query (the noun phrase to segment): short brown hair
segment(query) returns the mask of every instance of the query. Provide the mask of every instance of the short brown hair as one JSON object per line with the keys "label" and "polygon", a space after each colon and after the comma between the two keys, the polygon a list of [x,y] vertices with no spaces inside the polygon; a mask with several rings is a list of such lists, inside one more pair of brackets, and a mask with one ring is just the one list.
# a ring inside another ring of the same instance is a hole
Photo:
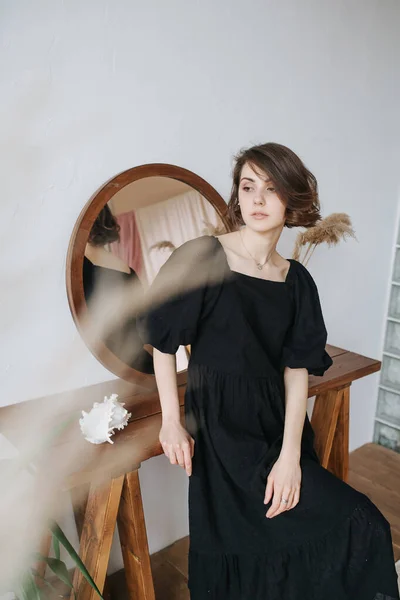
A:
{"label": "short brown hair", "polygon": [[120,227],[107,204],[106,204],[100,212],[93,225],[89,235],[89,244],[96,246],[103,246],[111,242],[119,241],[120,237],[119,233],[120,231]]}
{"label": "short brown hair", "polygon": [[228,203],[228,215],[233,225],[237,227],[244,224],[241,214],[238,198],[238,194],[241,172],[243,167],[246,163],[254,169],[268,176],[273,182],[279,196],[286,205],[286,215],[285,226],[289,228],[296,227],[311,227],[321,220],[317,181],[313,174],[307,169],[299,157],[290,149],[282,145],[270,142],[242,150],[235,156],[235,162],[233,172],[233,181],[230,199]]}

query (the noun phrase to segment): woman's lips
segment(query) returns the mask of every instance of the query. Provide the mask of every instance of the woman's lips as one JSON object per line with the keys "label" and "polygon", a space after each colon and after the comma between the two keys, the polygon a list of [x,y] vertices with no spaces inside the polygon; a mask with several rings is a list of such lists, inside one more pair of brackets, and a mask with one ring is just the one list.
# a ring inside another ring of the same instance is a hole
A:
{"label": "woman's lips", "polygon": [[258,219],[262,219],[267,218],[268,215],[261,213],[255,213],[251,215],[253,218]]}

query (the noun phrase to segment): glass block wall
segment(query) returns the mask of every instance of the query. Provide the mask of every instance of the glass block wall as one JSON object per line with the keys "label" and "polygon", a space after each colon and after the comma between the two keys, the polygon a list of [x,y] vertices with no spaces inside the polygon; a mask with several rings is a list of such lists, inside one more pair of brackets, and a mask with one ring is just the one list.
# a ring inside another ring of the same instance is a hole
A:
{"label": "glass block wall", "polygon": [[381,444],[400,453],[400,227],[396,247],[387,318],[379,388],[377,408],[374,431],[374,442]]}

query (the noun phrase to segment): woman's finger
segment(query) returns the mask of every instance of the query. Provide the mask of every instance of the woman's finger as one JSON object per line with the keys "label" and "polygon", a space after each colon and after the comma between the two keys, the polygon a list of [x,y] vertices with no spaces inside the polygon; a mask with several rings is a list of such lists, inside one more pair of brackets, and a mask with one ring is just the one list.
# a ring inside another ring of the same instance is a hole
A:
{"label": "woman's finger", "polygon": [[[292,500],[292,488],[291,488],[287,486],[283,488],[281,495],[281,501],[280,505],[279,514],[286,511],[291,504]],[[288,501],[286,502],[282,501],[284,500]]]}
{"label": "woman's finger", "polygon": [[178,465],[182,467],[184,466],[184,457],[182,449],[180,445],[178,444],[177,444],[174,449],[176,456]]}
{"label": "woman's finger", "polygon": [[164,453],[167,458],[169,458],[168,451],[168,446],[166,442],[161,442],[161,445]]}
{"label": "woman's finger", "polygon": [[275,512],[273,516],[275,517],[282,513],[286,511],[286,504],[281,501],[283,500],[280,500],[276,511]]}
{"label": "woman's finger", "polygon": [[289,489],[289,490],[283,493],[283,498],[288,500],[287,504],[283,503],[283,509],[287,511],[291,509],[293,505],[294,495],[294,489]]}
{"label": "woman's finger", "polygon": [[169,444],[167,445],[168,451],[168,456],[170,460],[171,464],[177,464],[177,460],[175,451],[173,446],[171,445],[173,444]]}
{"label": "woman's finger", "polygon": [[272,496],[274,488],[274,484],[273,479],[272,477],[268,477],[267,480],[266,490],[265,491],[264,504],[268,504]]}
{"label": "woman's finger", "polygon": [[[275,507],[271,513],[268,511],[267,516],[275,517],[289,509],[288,507],[291,505],[292,499],[292,492],[291,488],[285,487],[286,488],[281,488],[280,492],[275,489],[274,494],[274,498],[273,507]],[[287,503],[283,502],[283,500],[287,500]],[[276,495],[276,500],[274,499]]]}
{"label": "woman's finger", "polygon": [[266,514],[267,517],[270,518],[274,517],[277,513],[279,509],[280,505],[281,493],[281,488],[279,487],[275,484],[274,486],[274,490],[273,495],[272,504]]}
{"label": "woman's finger", "polygon": [[184,459],[184,467],[188,476],[192,475],[191,474],[192,469],[191,450],[191,445],[189,441],[184,443],[182,447],[183,451]]}

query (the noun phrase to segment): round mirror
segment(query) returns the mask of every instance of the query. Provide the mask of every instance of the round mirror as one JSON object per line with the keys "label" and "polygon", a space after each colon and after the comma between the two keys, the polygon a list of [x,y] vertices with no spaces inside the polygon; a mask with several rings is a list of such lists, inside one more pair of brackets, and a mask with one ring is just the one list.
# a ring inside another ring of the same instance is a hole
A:
{"label": "round mirror", "polygon": [[[204,180],[190,171],[172,165],[154,164],[133,168],[118,175],[103,186],[87,203],[77,221],[70,242],[67,263],[67,289],[70,308],[77,327],[89,348],[102,364],[116,375],[126,380],[154,387],[153,348],[142,343],[137,331],[134,311],[126,311],[126,307],[121,309],[121,294],[134,292],[135,298],[140,298],[152,283],[160,268],[176,248],[185,242],[203,235],[218,235],[231,230],[227,215],[227,205],[218,193]],[[176,358],[179,384],[185,380],[190,348],[179,347]],[[107,328],[102,327],[102,322],[107,322]]]}

